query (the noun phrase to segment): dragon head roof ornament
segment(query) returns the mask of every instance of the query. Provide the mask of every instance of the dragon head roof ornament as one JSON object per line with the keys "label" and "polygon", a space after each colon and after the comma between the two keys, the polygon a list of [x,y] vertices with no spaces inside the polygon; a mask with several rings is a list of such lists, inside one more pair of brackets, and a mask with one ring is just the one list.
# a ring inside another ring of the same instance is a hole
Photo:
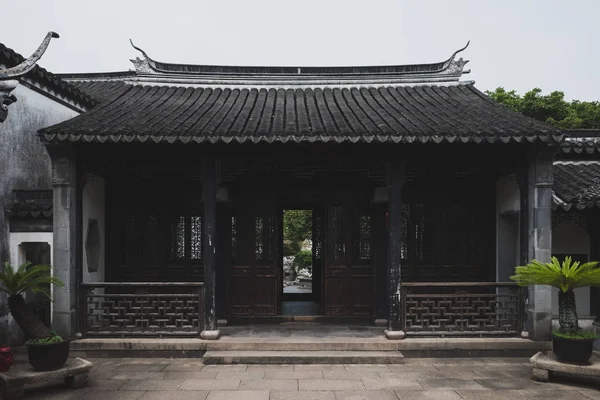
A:
{"label": "dragon head roof ornament", "polygon": [[11,92],[16,88],[19,83],[18,78],[25,75],[35,68],[36,62],[40,59],[47,49],[52,38],[59,38],[58,34],[54,32],[49,32],[40,45],[32,55],[16,66],[5,69],[0,69],[0,124],[6,120],[8,112],[8,106],[18,100]]}

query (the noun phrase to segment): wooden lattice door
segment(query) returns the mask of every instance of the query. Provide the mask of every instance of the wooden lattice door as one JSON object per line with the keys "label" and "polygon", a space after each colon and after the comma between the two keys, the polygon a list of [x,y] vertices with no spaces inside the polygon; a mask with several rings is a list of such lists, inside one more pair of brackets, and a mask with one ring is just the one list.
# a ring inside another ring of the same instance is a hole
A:
{"label": "wooden lattice door", "polygon": [[228,300],[229,316],[271,316],[279,314],[280,282],[280,271],[281,215],[276,209],[273,203],[266,202],[258,203],[252,204],[244,204],[234,209],[231,224],[232,231],[231,240],[231,250],[232,258],[230,276],[228,287]]}
{"label": "wooden lattice door", "polygon": [[328,207],[324,277],[324,310],[326,315],[340,316],[345,315],[368,316],[373,315],[374,275],[371,244],[372,240],[372,220],[371,211],[368,206],[362,207],[359,203],[353,204],[348,202],[346,203],[332,204]]}

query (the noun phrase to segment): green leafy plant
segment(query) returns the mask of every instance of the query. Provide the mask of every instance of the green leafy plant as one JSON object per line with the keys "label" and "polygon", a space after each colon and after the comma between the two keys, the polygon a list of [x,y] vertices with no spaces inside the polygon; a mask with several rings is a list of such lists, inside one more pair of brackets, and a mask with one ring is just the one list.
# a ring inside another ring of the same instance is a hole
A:
{"label": "green leafy plant", "polygon": [[23,264],[16,269],[8,263],[4,263],[3,271],[0,272],[0,291],[5,292],[8,296],[8,303],[9,309],[15,321],[23,331],[27,339],[45,339],[53,336],[52,331],[44,325],[39,316],[35,314],[31,306],[25,302],[23,295],[26,291],[30,291],[34,293],[40,293],[51,299],[50,293],[48,289],[48,285],[65,286],[60,280],[51,276],[51,270],[50,266],[40,265],[33,265],[28,262]]}
{"label": "green leafy plant", "polygon": [[26,344],[34,345],[59,343],[63,341],[63,338],[59,335],[54,333],[53,336],[47,337],[48,338],[36,339],[32,339],[27,341]]}
{"label": "green leafy plant", "polygon": [[296,253],[293,264],[296,271],[306,268],[306,269],[312,270],[312,251],[308,250],[301,250]]}
{"label": "green leafy plant", "polygon": [[597,261],[582,263],[577,261],[573,262],[571,257],[567,256],[562,263],[555,257],[548,263],[544,263],[534,260],[524,266],[516,266],[515,275],[509,278],[517,282],[519,286],[542,285],[549,285],[559,289],[559,330],[555,334],[562,337],[577,338],[583,338],[586,334],[582,332],[578,324],[578,317],[576,307],[574,289],[579,287],[592,286],[600,286],[600,269]]}

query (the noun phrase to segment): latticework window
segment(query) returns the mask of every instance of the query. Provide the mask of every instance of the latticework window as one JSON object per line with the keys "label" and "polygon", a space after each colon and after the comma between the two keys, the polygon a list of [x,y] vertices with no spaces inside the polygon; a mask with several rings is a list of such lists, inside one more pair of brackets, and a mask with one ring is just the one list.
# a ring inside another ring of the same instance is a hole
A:
{"label": "latticework window", "polygon": [[324,239],[323,236],[324,235],[323,218],[320,216],[315,216],[314,237],[314,241],[313,245],[314,249],[314,256],[316,260],[320,260],[322,256],[322,248]]}
{"label": "latticework window", "polygon": [[202,217],[198,216],[192,216],[190,219],[190,243],[191,253],[190,258],[193,260],[198,260],[202,259]]}
{"label": "latticework window", "polygon": [[231,216],[231,255],[232,259],[236,259],[237,257],[237,221],[235,216]]}
{"label": "latticework window", "polygon": [[257,260],[270,260],[273,258],[272,249],[272,241],[274,232],[273,217],[271,216],[257,216],[255,219],[254,229],[255,227],[255,255]]}
{"label": "latticework window", "polygon": [[357,225],[354,233],[353,234],[353,259],[355,260],[366,261],[371,259],[371,217],[363,215],[357,218]]}
{"label": "latticework window", "polygon": [[174,218],[171,222],[171,235],[170,260],[185,260],[185,252],[186,248],[185,243],[185,216],[181,216]]}

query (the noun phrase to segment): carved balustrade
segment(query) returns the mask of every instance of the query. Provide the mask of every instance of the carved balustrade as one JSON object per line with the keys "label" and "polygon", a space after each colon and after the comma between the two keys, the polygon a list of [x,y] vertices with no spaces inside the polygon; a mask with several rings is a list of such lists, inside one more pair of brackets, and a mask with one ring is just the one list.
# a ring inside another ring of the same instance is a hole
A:
{"label": "carved balustrade", "polygon": [[203,328],[204,318],[203,283],[183,283],[113,282],[102,282],[100,283],[81,283],[80,288],[80,305],[79,309],[80,331],[84,337],[198,337]]}
{"label": "carved balustrade", "polygon": [[524,313],[523,288],[518,287],[515,283],[477,282],[411,282],[401,284],[401,318],[403,329],[408,336],[517,336],[521,333]]}

